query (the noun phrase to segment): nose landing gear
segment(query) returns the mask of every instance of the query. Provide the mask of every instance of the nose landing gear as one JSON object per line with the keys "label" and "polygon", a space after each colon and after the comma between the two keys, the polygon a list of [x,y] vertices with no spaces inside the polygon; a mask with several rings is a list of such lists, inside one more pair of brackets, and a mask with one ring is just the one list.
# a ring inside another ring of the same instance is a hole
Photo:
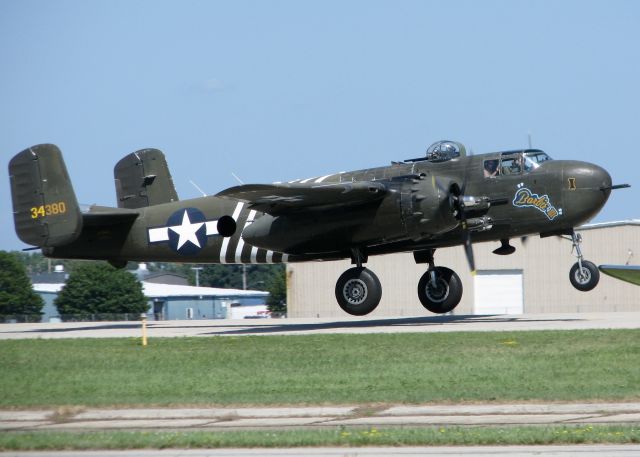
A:
{"label": "nose landing gear", "polygon": [[575,249],[576,256],[578,260],[570,269],[569,278],[572,285],[579,291],[589,291],[595,288],[599,281],[599,271],[595,264],[589,261],[584,260],[580,247],[582,240],[581,235],[572,231],[571,235],[572,247],[572,253]]}

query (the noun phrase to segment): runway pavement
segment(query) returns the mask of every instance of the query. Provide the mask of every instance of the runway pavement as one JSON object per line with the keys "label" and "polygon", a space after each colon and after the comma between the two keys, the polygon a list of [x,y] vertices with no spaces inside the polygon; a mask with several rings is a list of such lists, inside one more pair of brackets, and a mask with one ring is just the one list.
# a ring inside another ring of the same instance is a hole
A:
{"label": "runway pavement", "polygon": [[56,451],[34,452],[9,452],[0,454],[6,457],[123,457],[247,457],[251,456],[276,457],[308,456],[313,457],[396,457],[419,456],[436,457],[469,456],[530,457],[543,455],[547,457],[627,457],[640,456],[640,445],[565,445],[561,446],[494,446],[408,447],[394,448],[384,447],[342,448],[331,448],[247,449],[175,449],[153,450],[99,451]]}
{"label": "runway pavement", "polygon": [[[360,318],[282,319],[210,320],[149,321],[148,334],[150,338],[157,337],[209,336],[224,335],[297,335],[339,333],[392,333],[415,332],[559,330],[596,329],[640,329],[640,312],[603,313],[496,315],[485,316],[469,315],[456,315],[412,317],[378,318],[364,317]],[[141,337],[141,322],[69,322],[56,323],[0,324],[0,339],[51,338],[86,338]]]}
{"label": "runway pavement", "polygon": [[0,410],[0,431],[139,430],[205,430],[214,431],[237,430],[273,430],[299,428],[373,427],[478,426],[554,425],[640,424],[640,403],[563,403],[529,404],[514,404],[403,405],[374,407],[341,406],[208,408],[135,408],[113,409],[73,408],[30,410]]}

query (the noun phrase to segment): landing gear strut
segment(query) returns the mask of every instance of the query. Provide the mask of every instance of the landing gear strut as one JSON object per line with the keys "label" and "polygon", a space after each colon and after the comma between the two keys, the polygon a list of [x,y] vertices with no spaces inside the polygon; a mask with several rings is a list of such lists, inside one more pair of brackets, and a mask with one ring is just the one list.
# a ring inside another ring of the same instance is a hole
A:
{"label": "landing gear strut", "polygon": [[349,269],[340,276],[336,284],[335,291],[336,298],[340,307],[346,312],[352,315],[359,316],[365,315],[373,311],[378,305],[381,299],[382,289],[381,284],[377,276],[370,270],[361,265],[367,258],[361,249],[352,249],[352,260],[357,266]]}
{"label": "landing gear strut", "polygon": [[420,279],[418,285],[418,296],[421,303],[426,309],[433,313],[442,314],[452,311],[459,303],[462,297],[463,289],[461,281],[458,275],[451,269],[444,267],[435,267],[433,257],[435,250],[431,249],[421,255],[417,253],[413,254],[417,262],[421,258],[425,260],[430,265],[427,271]]}
{"label": "landing gear strut", "polygon": [[579,291],[589,291],[596,287],[599,281],[599,271],[595,264],[589,261],[583,260],[583,256],[580,247],[582,240],[581,235],[572,231],[571,235],[572,245],[572,252],[574,249],[578,260],[571,268],[569,275],[571,284]]}

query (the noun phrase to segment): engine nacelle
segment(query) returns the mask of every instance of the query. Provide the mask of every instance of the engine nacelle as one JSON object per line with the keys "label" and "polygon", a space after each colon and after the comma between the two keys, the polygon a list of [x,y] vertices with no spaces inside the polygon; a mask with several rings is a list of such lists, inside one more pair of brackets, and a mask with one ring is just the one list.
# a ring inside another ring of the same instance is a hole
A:
{"label": "engine nacelle", "polygon": [[455,217],[452,193],[448,190],[451,186],[452,181],[448,179],[443,179],[437,182],[435,177],[430,179],[424,175],[408,183],[404,183],[402,191],[402,212],[408,237],[414,240],[418,240],[449,231],[457,226],[459,222]]}

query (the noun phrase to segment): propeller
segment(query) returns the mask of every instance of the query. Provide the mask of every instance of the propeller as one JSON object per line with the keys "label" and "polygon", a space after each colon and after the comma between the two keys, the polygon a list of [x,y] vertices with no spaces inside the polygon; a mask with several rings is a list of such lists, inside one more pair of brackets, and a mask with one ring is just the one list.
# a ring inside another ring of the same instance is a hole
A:
{"label": "propeller", "polygon": [[455,218],[459,220],[462,231],[462,239],[468,264],[472,274],[475,274],[475,263],[470,232],[467,222],[467,216],[465,210],[464,199],[466,187],[468,179],[468,171],[465,172],[461,188],[456,184],[451,185],[451,187],[447,189],[437,177],[432,177],[433,183],[440,191],[444,195],[448,195],[449,204]]}
{"label": "propeller", "polygon": [[460,223],[462,230],[462,235],[466,258],[472,275],[475,275],[475,262],[471,239],[471,233],[468,227],[464,201],[465,192],[468,180],[468,169],[466,169],[462,185],[455,200],[459,216]]}

